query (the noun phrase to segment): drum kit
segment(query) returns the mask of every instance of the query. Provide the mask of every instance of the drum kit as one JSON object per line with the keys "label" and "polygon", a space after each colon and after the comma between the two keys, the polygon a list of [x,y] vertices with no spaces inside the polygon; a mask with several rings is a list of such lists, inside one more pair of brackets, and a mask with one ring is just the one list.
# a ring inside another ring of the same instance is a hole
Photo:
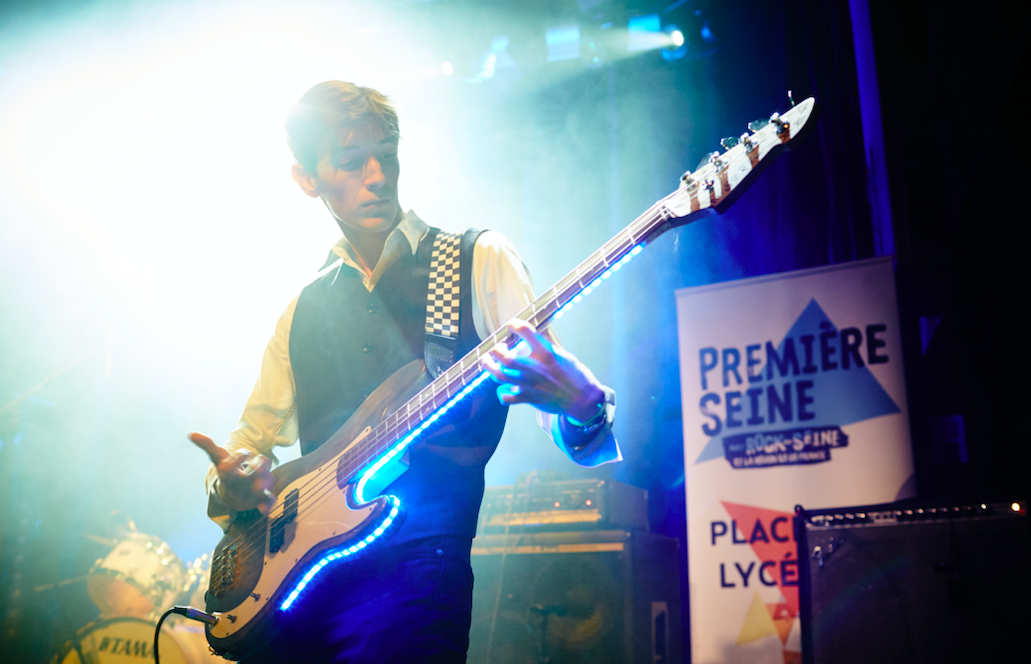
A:
{"label": "drum kit", "polygon": [[[77,631],[75,636],[65,644],[54,661],[58,664],[113,664],[153,660],[154,631],[161,614],[175,605],[187,605],[202,608],[210,574],[210,563],[206,554],[187,565],[159,538],[137,532],[131,521],[121,540],[108,540],[87,535],[91,539],[113,545],[111,552],[96,562],[85,579],[89,596],[101,611],[100,617]],[[215,664],[226,661],[210,652],[202,625],[172,615],[163,626],[159,643],[161,662],[169,664]]]}

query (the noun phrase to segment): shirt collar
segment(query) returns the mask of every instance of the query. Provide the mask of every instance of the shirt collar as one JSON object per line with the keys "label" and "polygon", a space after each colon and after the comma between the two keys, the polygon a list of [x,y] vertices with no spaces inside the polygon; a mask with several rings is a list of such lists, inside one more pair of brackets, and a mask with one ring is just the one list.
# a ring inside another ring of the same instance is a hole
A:
{"label": "shirt collar", "polygon": [[[398,237],[402,237],[406,239],[413,255],[416,253],[420,242],[428,230],[428,226],[413,210],[409,210],[388,237],[380,263],[387,257],[389,247],[394,253],[401,250]],[[325,270],[337,262],[342,260],[347,265],[359,269],[353,258],[354,250],[343,236],[331,249],[326,260],[320,269],[320,272]],[[390,256],[391,262],[398,256]]]}

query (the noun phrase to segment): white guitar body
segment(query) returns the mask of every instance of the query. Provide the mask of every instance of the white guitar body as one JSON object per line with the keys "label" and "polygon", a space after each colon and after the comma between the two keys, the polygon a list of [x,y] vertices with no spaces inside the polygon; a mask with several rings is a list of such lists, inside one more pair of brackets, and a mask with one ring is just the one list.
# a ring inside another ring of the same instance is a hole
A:
{"label": "white guitar body", "polygon": [[[277,503],[265,518],[255,511],[237,514],[212,556],[211,578],[206,596],[206,611],[219,618],[217,624],[207,627],[208,642],[216,652],[230,659],[242,659],[275,636],[281,612],[288,610],[304,589],[328,564],[364,551],[399,526],[403,518],[397,498],[380,496],[362,504],[357,494],[354,473],[343,470],[354,466],[353,459],[367,452],[368,437],[377,423],[430,383],[422,361],[405,366],[369,396],[352,418],[328,441],[312,453],[275,468]],[[398,456],[395,462],[382,467],[362,488],[362,494],[375,496],[407,469],[403,458]]]}

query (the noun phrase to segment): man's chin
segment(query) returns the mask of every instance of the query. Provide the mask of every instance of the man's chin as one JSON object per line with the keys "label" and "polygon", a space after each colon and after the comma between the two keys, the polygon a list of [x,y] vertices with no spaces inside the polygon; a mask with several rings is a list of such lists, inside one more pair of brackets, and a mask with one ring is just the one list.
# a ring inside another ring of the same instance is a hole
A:
{"label": "man's chin", "polygon": [[366,217],[353,221],[344,222],[350,227],[361,232],[373,234],[390,232],[400,222],[402,215],[399,213],[389,216],[377,217]]}

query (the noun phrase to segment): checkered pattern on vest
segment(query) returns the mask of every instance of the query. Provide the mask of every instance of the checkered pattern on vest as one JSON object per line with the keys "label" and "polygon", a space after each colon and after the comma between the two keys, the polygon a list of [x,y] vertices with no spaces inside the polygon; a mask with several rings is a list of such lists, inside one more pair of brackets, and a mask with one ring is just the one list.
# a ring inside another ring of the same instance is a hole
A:
{"label": "checkered pattern on vest", "polygon": [[430,264],[429,286],[427,298],[426,333],[438,335],[453,339],[458,337],[459,329],[460,281],[460,245],[462,236],[447,233],[440,231],[434,241]]}

